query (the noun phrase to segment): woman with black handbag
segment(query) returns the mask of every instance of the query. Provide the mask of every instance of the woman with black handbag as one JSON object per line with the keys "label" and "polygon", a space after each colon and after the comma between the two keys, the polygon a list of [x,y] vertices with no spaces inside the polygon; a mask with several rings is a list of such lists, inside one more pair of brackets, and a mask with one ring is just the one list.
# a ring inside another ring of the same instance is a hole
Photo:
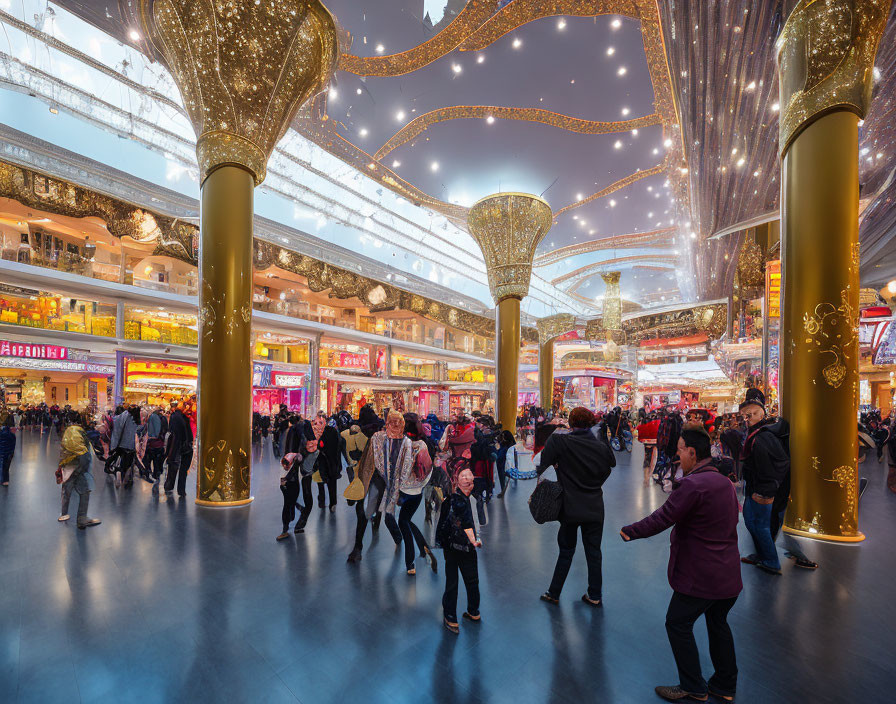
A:
{"label": "woman with black handbag", "polygon": [[562,504],[559,514],[560,525],[558,535],[559,554],[550,586],[540,599],[552,604],[557,604],[576,549],[577,532],[581,530],[588,570],[588,588],[581,600],[594,607],[601,607],[602,571],[601,543],[604,518],[602,487],[616,463],[612,450],[589,431],[595,422],[593,413],[585,407],[576,407],[569,413],[570,433],[552,433],[542,450],[537,471],[540,476],[549,466],[554,466],[562,492]]}

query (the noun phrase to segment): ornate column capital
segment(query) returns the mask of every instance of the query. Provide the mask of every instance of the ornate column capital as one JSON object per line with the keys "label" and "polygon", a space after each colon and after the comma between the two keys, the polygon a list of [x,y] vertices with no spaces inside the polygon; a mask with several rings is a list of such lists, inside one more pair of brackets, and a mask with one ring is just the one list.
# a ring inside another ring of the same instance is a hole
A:
{"label": "ornate column capital", "polygon": [[511,297],[521,299],[528,293],[535,250],[552,226],[553,213],[547,202],[537,196],[520,193],[501,193],[483,198],[471,207],[468,216],[468,227],[471,234],[480,246],[486,263],[491,294],[496,302]]}
{"label": "ornate column capital", "polygon": [[801,130],[820,116],[835,109],[847,109],[864,118],[871,98],[874,60],[886,23],[891,0],[800,0],[789,16],[777,41],[780,94],[779,150],[784,153]]}
{"label": "ornate column capital", "polygon": [[327,83],[336,66],[338,52],[335,21],[320,0],[140,0],[140,19],[147,37],[174,77],[197,136],[197,155],[203,180],[218,166],[235,163],[253,173],[257,185],[265,179],[267,159],[301,105]]}
{"label": "ornate column capital", "polygon": [[573,314],[567,313],[559,313],[536,320],[536,326],[538,331],[539,345],[543,345],[576,328],[576,318]]}

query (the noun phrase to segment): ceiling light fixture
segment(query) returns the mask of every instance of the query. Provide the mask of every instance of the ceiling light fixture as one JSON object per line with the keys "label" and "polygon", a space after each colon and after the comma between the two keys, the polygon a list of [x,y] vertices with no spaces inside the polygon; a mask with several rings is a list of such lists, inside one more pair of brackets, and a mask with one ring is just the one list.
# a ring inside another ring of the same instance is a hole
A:
{"label": "ceiling light fixture", "polygon": [[379,53],[383,53],[385,49],[383,43],[382,45],[381,43],[376,45],[376,51]]}
{"label": "ceiling light fixture", "polygon": [[393,169],[394,168],[397,168],[401,166],[401,162],[397,160],[394,160],[392,164]]}
{"label": "ceiling light fixture", "polygon": [[396,114],[396,119],[400,121],[404,120],[406,115],[404,111],[403,110],[399,110]]}
{"label": "ceiling light fixture", "polygon": [[621,26],[621,21],[618,17],[611,22],[611,28],[615,30],[615,29],[619,29]]}
{"label": "ceiling light fixture", "polygon": [[514,38],[514,39],[512,43],[513,48],[516,49],[520,48],[522,44],[522,40],[518,38]]}
{"label": "ceiling light fixture", "polygon": [[142,38],[141,34],[137,31],[133,29],[129,31],[129,37],[131,40],[136,42],[141,40]]}
{"label": "ceiling light fixture", "polygon": [[362,94],[362,90],[361,88],[357,88],[356,91],[357,94],[360,95]]}
{"label": "ceiling light fixture", "polygon": [[430,167],[433,172],[437,172],[439,169],[439,163],[437,162],[432,162],[430,166]]}
{"label": "ceiling light fixture", "polygon": [[490,115],[486,118],[487,125],[488,124],[493,124],[495,120],[494,116]]}
{"label": "ceiling light fixture", "polygon": [[620,140],[617,140],[614,144],[614,148],[617,149],[617,150],[622,148],[623,144]]}
{"label": "ceiling light fixture", "polygon": [[611,199],[609,202],[610,207],[615,207],[616,203],[616,201]]}
{"label": "ceiling light fixture", "polygon": [[630,109],[627,107],[623,107],[621,110],[621,114],[624,116],[626,116],[630,113]]}
{"label": "ceiling light fixture", "polygon": [[617,72],[618,76],[623,76],[626,74],[627,70],[625,66],[620,66]]}
{"label": "ceiling light fixture", "polygon": [[485,59],[484,55],[481,54],[477,56],[477,63],[483,63]]}
{"label": "ceiling light fixture", "polygon": [[365,128],[361,128],[359,131],[359,135],[362,137],[366,137],[368,133],[368,130]]}
{"label": "ceiling light fixture", "polygon": [[578,193],[576,196],[576,200],[580,201],[584,199],[584,197],[582,193]]}
{"label": "ceiling light fixture", "polygon": [[663,144],[663,146],[667,148],[671,148],[673,143],[671,139],[666,139]]}
{"label": "ceiling light fixture", "polygon": [[608,47],[606,52],[608,56],[612,56],[615,52],[615,48],[611,46],[609,47]]}
{"label": "ceiling light fixture", "polygon": [[337,99],[338,95],[338,91],[334,88],[330,88],[329,93],[329,98],[333,100]]}
{"label": "ceiling light fixture", "polygon": [[560,32],[566,28],[566,20],[561,18],[557,23],[557,28]]}
{"label": "ceiling light fixture", "polygon": [[458,74],[462,72],[462,67],[459,63],[456,63],[452,64],[452,69],[454,73]]}

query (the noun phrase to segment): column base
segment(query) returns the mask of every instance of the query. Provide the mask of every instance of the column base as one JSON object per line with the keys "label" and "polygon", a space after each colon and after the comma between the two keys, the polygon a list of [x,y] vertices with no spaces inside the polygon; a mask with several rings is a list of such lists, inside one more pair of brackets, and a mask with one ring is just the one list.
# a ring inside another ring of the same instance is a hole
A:
{"label": "column base", "polygon": [[195,500],[195,504],[199,506],[217,508],[215,507],[228,508],[247,505],[253,501],[255,498],[250,496],[249,498],[235,501],[222,502],[197,499]]}
{"label": "column base", "polygon": [[821,533],[815,533],[784,526],[783,531],[789,534],[821,541],[828,542],[855,543],[864,541],[866,536],[860,532],[853,536],[841,536],[829,535]]}

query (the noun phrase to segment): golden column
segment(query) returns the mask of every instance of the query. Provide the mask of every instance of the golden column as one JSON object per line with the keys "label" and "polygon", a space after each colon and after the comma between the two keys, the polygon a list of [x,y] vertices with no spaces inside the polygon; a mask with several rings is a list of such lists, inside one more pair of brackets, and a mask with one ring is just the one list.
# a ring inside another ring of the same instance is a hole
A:
{"label": "golden column", "polygon": [[624,341],[624,336],[621,317],[622,313],[620,281],[621,275],[620,271],[601,272],[601,277],[605,284],[605,292],[602,303],[603,314],[602,319],[606,343],[603,353],[605,362],[617,362],[621,359],[618,343]]}
{"label": "golden column", "polygon": [[301,105],[328,81],[338,58],[335,21],[319,0],[196,2],[192,0],[140,0],[140,17],[145,33],[176,82],[196,134],[201,184],[200,242],[199,433],[197,504],[215,506],[232,506],[250,503],[251,407],[251,330],[253,274],[253,190],[263,181],[269,156]]}
{"label": "golden column", "polygon": [[858,241],[858,120],[865,115],[871,95],[873,62],[890,6],[889,0],[801,0],[790,15],[777,42],[780,92],[780,140],[782,160],[782,328],[780,381],[781,415],[790,422],[791,496],[785,523],[787,532],[828,540],[854,542],[865,538],[858,529],[858,492],[857,459],[859,246]]}
{"label": "golden column", "polygon": [[576,322],[574,314],[562,313],[539,319],[536,323],[539,339],[539,381],[540,403],[543,408],[547,410],[552,409],[554,370],[554,342],[556,338],[575,329]]}
{"label": "golden column", "polygon": [[528,292],[535,249],[553,225],[551,207],[542,199],[532,195],[517,193],[503,193],[486,197],[471,206],[468,217],[468,228],[482,250],[488,274],[490,291],[497,304],[496,321],[497,354],[496,375],[496,417],[505,429],[514,430],[518,403],[518,377],[520,346],[520,301]]}

